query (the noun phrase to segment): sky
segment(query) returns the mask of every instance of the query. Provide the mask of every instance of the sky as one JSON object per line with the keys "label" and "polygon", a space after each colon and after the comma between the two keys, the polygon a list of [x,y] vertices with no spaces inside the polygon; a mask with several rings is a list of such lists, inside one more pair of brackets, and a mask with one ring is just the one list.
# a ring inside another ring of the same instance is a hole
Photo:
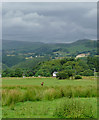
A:
{"label": "sky", "polygon": [[37,2],[39,3],[33,2],[19,2],[7,3],[7,2],[2,4],[2,38],[5,40],[9,40],[28,41],[36,42],[55,43],[68,43],[83,39],[96,39],[97,37],[97,3],[87,2],[54,2]]}

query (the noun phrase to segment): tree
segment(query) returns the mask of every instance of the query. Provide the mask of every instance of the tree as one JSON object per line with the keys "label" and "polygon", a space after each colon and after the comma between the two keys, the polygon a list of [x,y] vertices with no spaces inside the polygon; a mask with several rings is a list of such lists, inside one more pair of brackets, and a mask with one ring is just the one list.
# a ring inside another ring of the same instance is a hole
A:
{"label": "tree", "polygon": [[51,76],[51,73],[47,70],[49,69],[41,69],[39,70],[38,70],[36,74],[34,75],[36,76],[40,76],[38,75],[42,76],[49,77]]}
{"label": "tree", "polygon": [[15,71],[14,70],[10,70],[10,77],[15,77]]}
{"label": "tree", "polygon": [[92,70],[88,69],[89,70],[85,70],[85,71],[81,73],[81,75],[86,76],[93,76],[94,74],[94,72]]}
{"label": "tree", "polygon": [[75,71],[71,69],[67,69],[69,70],[59,71],[61,72],[57,73],[57,78],[60,79],[66,79],[72,77],[72,79],[75,74]]}
{"label": "tree", "polygon": [[20,68],[16,68],[15,71],[15,77],[22,77],[23,72],[22,71]]}
{"label": "tree", "polygon": [[8,69],[5,69],[2,73],[2,77],[10,77],[10,69],[6,68]]}
{"label": "tree", "polygon": [[57,74],[56,78],[60,79],[64,79],[69,78],[68,73],[64,72],[66,71],[62,71],[58,73]]}

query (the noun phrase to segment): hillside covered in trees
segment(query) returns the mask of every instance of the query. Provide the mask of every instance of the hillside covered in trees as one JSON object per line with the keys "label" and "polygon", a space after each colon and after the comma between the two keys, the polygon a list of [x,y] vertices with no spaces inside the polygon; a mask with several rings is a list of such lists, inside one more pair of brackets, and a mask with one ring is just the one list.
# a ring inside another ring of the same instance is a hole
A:
{"label": "hillside covered in trees", "polygon": [[[3,47],[2,66],[3,70],[2,75],[4,77],[17,77],[17,76],[21,77],[22,75],[29,76],[41,76],[50,77],[54,71],[64,74],[64,73],[69,74],[66,76],[82,75],[89,76],[93,75],[94,68],[97,72],[98,70],[98,58],[97,45],[97,41],[92,40],[88,40],[84,39],[86,40],[79,40],[75,42],[71,43],[52,43],[54,44],[48,43],[42,43],[36,42],[38,43],[29,42],[15,41],[3,40]],[[81,56],[82,55],[86,55],[83,57],[77,58],[77,56]]]}
{"label": "hillside covered in trees", "polygon": [[76,59],[72,57],[68,58],[61,59],[49,60],[46,59],[45,61],[37,59],[37,58],[33,60],[29,61],[24,61],[26,62],[21,63],[10,68],[8,68],[6,67],[3,71],[2,76],[5,77],[22,77],[23,75],[28,77],[31,76],[36,76],[36,77],[38,76],[51,77],[53,73],[54,72],[56,71],[63,74],[69,77],[72,76],[78,75],[87,76],[93,76],[94,74],[94,68],[97,71],[99,71],[99,68],[97,62],[98,64],[98,57],[91,57],[89,56],[84,59],[78,58],[80,59]]}
{"label": "hillside covered in trees", "polygon": [[49,59],[58,59],[62,58],[61,59],[65,57],[75,57],[80,54],[90,54],[92,57],[92,55],[96,55],[97,53],[97,41],[92,40],[88,40],[84,39],[86,40],[79,40],[75,42],[71,43],[48,43],[32,42],[17,41],[3,40],[2,49],[3,49],[2,52],[3,53],[2,60],[3,64],[4,64],[9,67],[11,67],[15,65],[25,61],[28,60],[35,58],[39,58],[46,57]]}

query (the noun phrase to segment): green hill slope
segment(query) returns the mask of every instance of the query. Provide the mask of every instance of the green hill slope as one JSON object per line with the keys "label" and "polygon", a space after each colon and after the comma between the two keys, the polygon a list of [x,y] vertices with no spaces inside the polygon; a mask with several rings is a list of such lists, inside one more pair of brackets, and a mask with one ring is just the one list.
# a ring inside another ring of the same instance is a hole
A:
{"label": "green hill slope", "polygon": [[3,64],[7,65],[9,67],[15,66],[15,65],[20,63],[21,64],[23,63],[21,62],[28,61],[25,59],[31,59],[30,61],[32,61],[32,59],[30,58],[34,58],[39,57],[39,59],[43,57],[49,57],[53,59],[59,58],[62,57],[72,56],[74,57],[79,54],[84,53],[90,53],[92,55],[96,55],[97,53],[97,41],[85,39],[83,40],[79,40],[75,42],[71,43],[45,43],[37,42],[15,41],[7,40],[3,40],[2,47],[3,45],[3,55],[2,60],[3,58]]}

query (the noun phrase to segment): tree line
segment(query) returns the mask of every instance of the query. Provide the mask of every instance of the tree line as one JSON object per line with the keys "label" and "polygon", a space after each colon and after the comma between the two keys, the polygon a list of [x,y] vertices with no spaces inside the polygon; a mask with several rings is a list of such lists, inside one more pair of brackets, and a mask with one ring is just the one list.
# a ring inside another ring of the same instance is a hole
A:
{"label": "tree line", "polygon": [[94,69],[95,69],[97,73],[99,70],[98,61],[98,57],[94,56],[94,57],[89,56],[87,57],[85,58],[87,59],[76,59],[73,57],[69,57],[62,59],[46,60],[47,61],[37,62],[39,63],[35,65],[31,64],[31,68],[33,65],[33,68],[29,70],[30,69],[18,68],[6,68],[6,69],[2,71],[2,77],[20,77],[25,76],[27,77],[32,76],[36,76],[36,77],[38,76],[51,77],[54,71],[58,72],[57,76],[59,79],[63,79],[75,76],[75,75],[88,76],[93,76],[94,74]]}

